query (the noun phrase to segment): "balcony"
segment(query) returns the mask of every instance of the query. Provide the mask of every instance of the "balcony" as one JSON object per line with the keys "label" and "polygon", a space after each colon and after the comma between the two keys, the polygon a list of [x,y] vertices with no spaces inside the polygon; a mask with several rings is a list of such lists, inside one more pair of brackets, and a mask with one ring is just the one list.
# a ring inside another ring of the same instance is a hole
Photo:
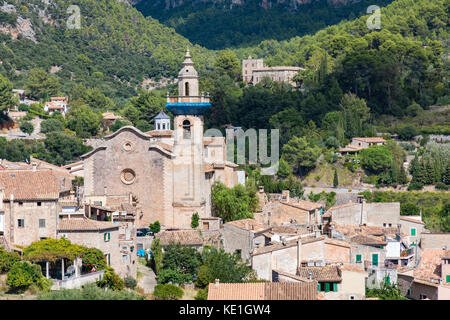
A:
{"label": "balcony", "polygon": [[166,108],[175,115],[202,115],[211,106],[210,102],[210,98],[207,96],[167,96]]}
{"label": "balcony", "polygon": [[210,103],[210,98],[207,96],[167,96],[167,103]]}

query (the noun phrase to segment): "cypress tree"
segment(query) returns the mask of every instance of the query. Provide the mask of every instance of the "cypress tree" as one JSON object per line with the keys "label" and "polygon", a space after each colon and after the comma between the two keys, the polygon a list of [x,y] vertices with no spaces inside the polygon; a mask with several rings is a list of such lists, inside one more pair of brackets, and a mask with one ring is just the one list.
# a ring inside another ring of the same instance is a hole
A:
{"label": "cypress tree", "polygon": [[337,171],[335,168],[334,174],[333,185],[335,189],[339,184]]}

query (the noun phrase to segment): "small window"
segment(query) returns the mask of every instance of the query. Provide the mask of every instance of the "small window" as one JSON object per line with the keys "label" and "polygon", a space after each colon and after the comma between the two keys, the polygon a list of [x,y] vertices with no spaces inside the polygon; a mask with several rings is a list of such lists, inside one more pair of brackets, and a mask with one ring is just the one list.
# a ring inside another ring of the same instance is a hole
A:
{"label": "small window", "polygon": [[393,224],[389,223],[389,227],[392,227],[392,225]]}
{"label": "small window", "polygon": [[24,228],[24,219],[18,219],[18,227],[20,228]]}
{"label": "small window", "polygon": [[361,263],[362,261],[362,255],[361,254],[357,254],[356,257],[356,263]]}
{"label": "small window", "polygon": [[37,202],[37,206],[42,206],[42,202]]}
{"label": "small window", "polygon": [[333,292],[337,292],[338,290],[338,283],[333,283]]}
{"label": "small window", "polygon": [[46,223],[45,219],[39,219],[39,228],[45,228],[46,224],[45,221]]}
{"label": "small window", "polygon": [[411,236],[416,236],[416,229],[415,228],[411,228]]}
{"label": "small window", "polygon": [[348,298],[351,300],[355,300],[355,296],[352,295]]}
{"label": "small window", "polygon": [[411,294],[411,289],[407,289],[407,291],[406,296],[410,296]]}
{"label": "small window", "polygon": [[383,223],[383,227],[386,227],[386,223]]}
{"label": "small window", "polygon": [[164,124],[162,124],[162,129],[165,130],[166,129],[166,125]]}
{"label": "small window", "polygon": [[446,282],[449,283],[450,283],[450,275],[446,275]]}
{"label": "small window", "polygon": [[110,254],[109,253],[104,255],[105,257],[105,259],[107,263],[107,265],[110,265]]}
{"label": "small window", "polygon": [[419,296],[421,300],[426,299],[427,299],[427,296],[423,294],[419,294],[421,295]]}
{"label": "small window", "polygon": [[23,206],[23,202],[18,202],[18,204],[19,206]]}
{"label": "small window", "polygon": [[106,233],[104,233],[104,241],[106,242],[110,241],[110,233],[108,232]]}

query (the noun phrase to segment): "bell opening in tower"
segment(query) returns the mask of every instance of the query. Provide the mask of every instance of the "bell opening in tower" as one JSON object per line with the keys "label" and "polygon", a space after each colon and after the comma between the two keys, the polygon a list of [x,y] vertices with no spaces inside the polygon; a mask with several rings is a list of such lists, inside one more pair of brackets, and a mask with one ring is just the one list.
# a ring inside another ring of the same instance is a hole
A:
{"label": "bell opening in tower", "polygon": [[186,139],[190,139],[191,137],[191,125],[189,121],[188,120],[184,120],[182,125],[183,127],[183,138]]}
{"label": "bell opening in tower", "polygon": [[187,82],[185,82],[185,96],[189,96],[189,83]]}

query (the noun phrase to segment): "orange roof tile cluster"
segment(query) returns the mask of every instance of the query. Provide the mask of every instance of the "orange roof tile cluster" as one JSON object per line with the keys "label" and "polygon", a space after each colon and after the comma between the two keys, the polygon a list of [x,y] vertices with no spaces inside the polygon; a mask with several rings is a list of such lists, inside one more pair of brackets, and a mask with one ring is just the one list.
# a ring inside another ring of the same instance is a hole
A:
{"label": "orange roof tile cluster", "polygon": [[71,231],[99,231],[113,229],[119,229],[121,225],[113,223],[102,221],[98,221],[85,218],[75,218],[71,219],[63,219],[58,221],[58,231],[68,232]]}
{"label": "orange roof tile cluster", "polygon": [[297,270],[297,275],[303,278],[309,279],[310,278],[319,282],[338,282],[342,280],[341,271],[338,266],[326,266],[320,267],[314,266],[316,267],[299,267]]}
{"label": "orange roof tile cluster", "polygon": [[264,231],[270,228],[270,227],[265,224],[255,221],[257,220],[251,219],[242,219],[240,220],[231,221],[224,224],[226,225],[230,225],[236,227],[240,229],[251,231],[258,232]]}
{"label": "orange roof tile cluster", "polygon": [[156,146],[157,145],[163,149],[167,150],[168,151],[173,152],[173,146],[170,145],[162,142],[156,142]]}
{"label": "orange roof tile cluster", "polygon": [[218,284],[210,283],[208,289],[208,300],[316,300],[318,295],[316,282],[263,282],[261,283],[222,283]]}
{"label": "orange roof tile cluster", "polygon": [[337,231],[348,237],[351,237],[357,235],[379,236],[383,236],[385,234],[390,236],[394,236],[398,230],[394,227],[388,227],[366,226],[357,226],[347,225],[332,223],[332,225],[336,231]]}
{"label": "orange roof tile cluster", "polygon": [[5,200],[9,200],[12,193],[15,200],[51,200],[59,198],[60,184],[57,178],[51,170],[38,170],[34,171],[30,170],[0,170],[0,189],[3,189],[5,193],[4,196]]}
{"label": "orange roof tile cluster", "polygon": [[102,113],[102,115],[103,119],[108,120],[115,120],[120,119],[118,120],[123,120],[123,117],[110,112],[104,112],[106,113]]}
{"label": "orange roof tile cluster", "polygon": [[387,245],[387,242],[382,240],[377,237],[360,234],[359,235],[353,236],[350,240],[351,242],[363,245]]}
{"label": "orange roof tile cluster", "polygon": [[442,258],[447,254],[446,250],[438,249],[425,249],[422,254],[418,267],[414,270],[413,274],[415,278],[424,280],[429,281],[430,279],[437,280],[441,278],[441,270]]}
{"label": "orange roof tile cluster", "polygon": [[420,224],[425,225],[425,223],[417,219],[411,218],[404,216],[400,216],[400,218],[398,219],[406,221]]}
{"label": "orange roof tile cluster", "polygon": [[385,143],[386,141],[386,140],[380,137],[355,137],[354,140],[362,141],[368,143]]}
{"label": "orange roof tile cluster", "polygon": [[311,211],[323,207],[323,205],[322,204],[304,200],[301,200],[289,199],[289,201],[287,204],[291,205],[303,210],[307,211]]}
{"label": "orange roof tile cluster", "polygon": [[153,137],[172,137],[173,135],[173,130],[152,130],[145,133],[148,134],[146,135]]}

